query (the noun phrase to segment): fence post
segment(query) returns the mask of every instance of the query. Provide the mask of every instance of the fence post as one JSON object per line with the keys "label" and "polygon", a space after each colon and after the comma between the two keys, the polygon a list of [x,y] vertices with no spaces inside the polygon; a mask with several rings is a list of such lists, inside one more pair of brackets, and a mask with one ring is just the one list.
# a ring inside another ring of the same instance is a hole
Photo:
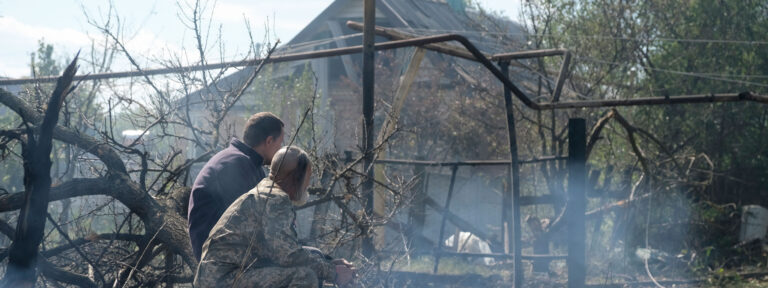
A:
{"label": "fence post", "polygon": [[586,227],[585,223],[586,203],[585,187],[586,177],[586,128],[585,119],[581,118],[569,119],[568,128],[568,200],[566,209],[566,213],[568,224],[568,255],[567,259],[568,273],[568,288],[584,287],[586,279]]}
{"label": "fence post", "polygon": [[[512,204],[512,231],[514,262],[514,287],[519,288],[523,286],[524,278],[522,266],[522,229],[520,197],[519,172],[518,153],[513,104],[511,91],[505,84],[504,89],[504,95],[510,151],[511,165]],[[508,77],[509,73],[509,62],[500,62],[499,65],[503,74]],[[509,238],[509,223],[506,227],[505,236]],[[502,206],[502,213],[508,216],[506,212],[507,207]],[[505,218],[508,224],[510,218]]]}
{"label": "fence post", "polygon": [[459,166],[455,165],[451,167],[451,176],[448,193],[446,197],[446,200],[444,208],[445,213],[443,213],[442,218],[440,232],[437,243],[437,247],[435,251],[434,263],[433,270],[433,274],[437,274],[440,260],[440,256],[442,253],[446,222],[447,221],[446,217],[449,211],[452,198],[454,190],[458,167]]}
{"label": "fence post", "polygon": [[[363,101],[364,135],[363,143],[364,155],[364,167],[366,175],[362,186],[363,194],[366,200],[365,207],[365,214],[370,218],[374,217],[373,213],[374,207],[374,172],[373,161],[374,121],[373,117],[374,111],[374,61],[375,53],[374,48],[375,4],[375,0],[364,0],[364,7],[363,55],[363,77]],[[366,227],[368,231],[364,231],[363,248],[363,255],[369,259],[373,256],[374,252],[373,236],[370,227]]]}

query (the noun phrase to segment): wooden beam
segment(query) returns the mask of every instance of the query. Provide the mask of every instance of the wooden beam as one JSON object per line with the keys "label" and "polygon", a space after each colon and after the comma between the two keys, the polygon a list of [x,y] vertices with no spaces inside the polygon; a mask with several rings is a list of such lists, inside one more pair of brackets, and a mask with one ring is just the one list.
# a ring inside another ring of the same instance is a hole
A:
{"label": "wooden beam", "polygon": [[[387,116],[383,123],[376,143],[381,143],[390,137],[398,125],[400,115],[411,86],[418,74],[418,71],[425,54],[425,50],[417,47],[412,56],[405,73],[402,77],[393,101],[390,112]],[[386,215],[387,198],[387,192],[380,188],[374,190],[374,215],[381,216]],[[383,247],[386,230],[376,228],[376,247]],[[380,164],[375,166],[375,179],[380,182],[386,182],[383,166]],[[385,144],[385,148],[378,150],[375,160],[384,157],[387,153]]]}
{"label": "wooden beam", "polygon": [[[531,51],[515,52],[491,55],[489,54],[484,54],[485,57],[492,61],[510,60],[537,57],[541,57],[561,55],[565,54],[567,50],[561,49],[547,49]],[[463,47],[445,43],[435,43],[433,44],[422,45],[423,48],[445,54],[473,61],[480,61],[473,54]],[[378,26],[374,29],[376,34],[391,40],[402,40],[418,38],[422,36],[401,31],[397,29]],[[360,22],[348,21],[347,26],[352,29],[362,31],[363,26]],[[516,62],[510,62],[510,65],[522,68],[527,68],[526,66]]]}
{"label": "wooden beam", "polygon": [[393,133],[397,125],[402,108],[412,85],[415,80],[419,70],[421,63],[424,58],[426,51],[424,48],[417,47],[413,54],[405,72],[400,81],[400,85],[398,86],[390,112],[384,121],[382,131],[379,135],[377,143],[380,143],[389,137],[389,135]]}

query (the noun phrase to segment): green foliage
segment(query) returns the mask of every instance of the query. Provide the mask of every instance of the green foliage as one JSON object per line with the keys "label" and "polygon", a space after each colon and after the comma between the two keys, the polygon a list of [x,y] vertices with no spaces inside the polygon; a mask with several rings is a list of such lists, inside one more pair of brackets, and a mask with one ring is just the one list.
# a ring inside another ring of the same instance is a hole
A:
{"label": "green foliage", "polygon": [[[4,144],[0,147],[2,159],[0,162],[0,175],[4,175],[0,179],[0,187],[11,193],[20,192],[24,190],[22,160],[20,159],[21,151],[21,147],[14,142],[9,142]],[[37,51],[31,53],[31,61],[30,66],[33,76],[53,76],[58,75],[61,68],[59,64],[53,57],[54,47],[40,39]],[[0,114],[0,129],[12,129],[17,128],[20,122],[17,115],[12,112],[3,106],[4,113]],[[38,106],[41,106],[43,97],[33,97],[37,100]],[[26,87],[25,91],[33,91],[34,87]]]}
{"label": "green foliage", "polygon": [[[85,120],[90,119],[100,119],[103,114],[101,105],[96,101],[95,84],[87,82],[82,84],[72,94],[68,95],[61,113],[59,124],[70,127],[85,133],[91,132]],[[0,147],[2,158],[0,162],[0,186],[12,193],[23,191],[23,172],[21,158],[21,148],[18,142],[12,141]],[[54,52],[54,46],[40,40],[36,51],[31,53],[30,69],[35,76],[58,76],[64,64],[69,61],[56,59]],[[52,153],[53,166],[52,171],[55,182],[73,177],[75,170],[73,161],[75,156],[74,151],[70,145],[54,142],[54,147]],[[40,84],[23,86],[19,97],[35,105],[37,109],[42,110],[53,88],[53,84]],[[5,109],[6,113],[0,113],[0,129],[12,129],[19,128],[21,121],[17,115],[6,108],[0,108]]]}
{"label": "green foliage", "polygon": [[42,40],[38,40],[38,48],[36,53],[31,53],[32,62],[31,69],[34,75],[39,76],[55,76],[60,74],[61,65],[53,57],[53,52],[54,48],[51,44],[47,44]]}
{"label": "green foliage", "polygon": [[[540,48],[567,47],[574,55],[571,89],[581,96],[593,99],[614,99],[755,91],[765,95],[768,89],[768,51],[765,40],[768,36],[768,2],[735,0],[649,1],[607,1],[544,0],[527,2],[526,23],[532,31],[531,45]],[[663,147],[644,136],[636,136],[640,147],[651,166],[652,186],[640,186],[635,196],[654,191],[654,198],[649,207],[645,201],[630,210],[630,217],[611,221],[614,225],[602,229],[603,233],[626,227],[625,257],[631,257],[635,247],[643,247],[647,225],[651,247],[673,253],[683,252],[684,258],[696,255],[689,263],[692,271],[707,273],[723,268],[754,264],[756,260],[743,256],[753,253],[733,248],[738,242],[738,205],[757,204],[768,206],[768,120],[768,110],[765,105],[753,103],[722,103],[712,104],[669,105],[623,108],[617,110],[633,125],[654,135]],[[630,173],[628,184],[616,188],[627,192],[643,173],[627,139],[627,133],[617,123],[609,123],[590,157],[590,163],[597,172],[612,167],[613,175],[600,175],[600,181],[612,177],[618,180],[624,170]],[[738,283],[739,279],[724,276],[722,285]],[[595,111],[587,115],[593,121],[605,114]],[[556,67],[556,63],[547,62],[548,67]]]}
{"label": "green foliage", "polygon": [[[248,111],[243,117],[249,117],[252,111],[268,111],[279,115],[286,125],[286,131],[293,133],[307,109],[311,110],[296,138],[295,145],[310,149],[316,146],[318,139],[314,136],[326,127],[320,127],[324,123],[320,117],[327,114],[327,103],[321,103],[320,96],[325,91],[320,91],[316,86],[315,74],[308,63],[295,72],[282,77],[276,77],[275,73],[285,72],[284,66],[270,64],[261,71],[256,80],[248,89],[248,94],[242,98]],[[286,145],[289,138],[286,138]],[[293,136],[291,133],[286,135]]]}

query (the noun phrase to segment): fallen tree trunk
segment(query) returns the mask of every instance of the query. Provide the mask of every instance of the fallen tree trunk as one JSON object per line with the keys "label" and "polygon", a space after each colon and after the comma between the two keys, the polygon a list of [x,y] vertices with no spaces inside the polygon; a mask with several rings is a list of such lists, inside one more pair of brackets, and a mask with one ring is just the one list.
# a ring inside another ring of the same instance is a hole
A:
{"label": "fallen tree trunk", "polygon": [[[157,199],[146,193],[130,177],[122,160],[117,152],[106,143],[90,136],[69,128],[55,125],[52,130],[52,138],[72,145],[96,156],[104,165],[107,170],[106,176],[100,178],[72,180],[52,188],[45,202],[59,200],[74,197],[92,195],[105,195],[115,198],[141,219],[144,225],[145,233],[149,235],[157,234],[156,241],[167,245],[173,253],[179,255],[190,270],[194,271],[197,265],[197,261],[193,255],[186,229],[186,200],[189,196],[189,189],[180,189],[169,195],[175,199]],[[22,100],[0,88],[0,104],[7,106],[35,129],[35,125],[39,125],[43,117]],[[0,196],[0,212],[6,212],[20,209],[24,202],[23,192]]]}

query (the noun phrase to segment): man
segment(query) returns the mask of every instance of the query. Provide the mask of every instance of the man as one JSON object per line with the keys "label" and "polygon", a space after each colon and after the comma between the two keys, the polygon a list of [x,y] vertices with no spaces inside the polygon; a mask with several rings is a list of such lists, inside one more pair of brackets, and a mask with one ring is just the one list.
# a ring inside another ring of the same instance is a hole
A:
{"label": "man", "polygon": [[242,142],[234,137],[231,141],[229,147],[214,155],[206,164],[198,175],[194,183],[189,200],[188,217],[188,225],[191,243],[195,256],[200,259],[203,244],[207,238],[212,228],[226,209],[240,196],[252,189],[266,176],[262,166],[270,164],[275,153],[282,145],[284,134],[283,130],[284,124],[277,116],[268,112],[262,112],[253,115],[249,118],[244,128]]}
{"label": "man", "polygon": [[294,206],[302,205],[307,200],[311,171],[311,164],[306,153],[299,148],[287,147],[277,152],[271,166],[269,178],[262,181],[258,186],[239,198],[226,210],[213,229],[203,248],[202,259],[198,267],[193,286],[201,287],[318,287],[322,280],[332,281],[339,285],[346,285],[354,276],[354,267],[344,259],[329,260],[322,255],[303,248],[298,242],[298,237],[293,224],[296,217]]}

